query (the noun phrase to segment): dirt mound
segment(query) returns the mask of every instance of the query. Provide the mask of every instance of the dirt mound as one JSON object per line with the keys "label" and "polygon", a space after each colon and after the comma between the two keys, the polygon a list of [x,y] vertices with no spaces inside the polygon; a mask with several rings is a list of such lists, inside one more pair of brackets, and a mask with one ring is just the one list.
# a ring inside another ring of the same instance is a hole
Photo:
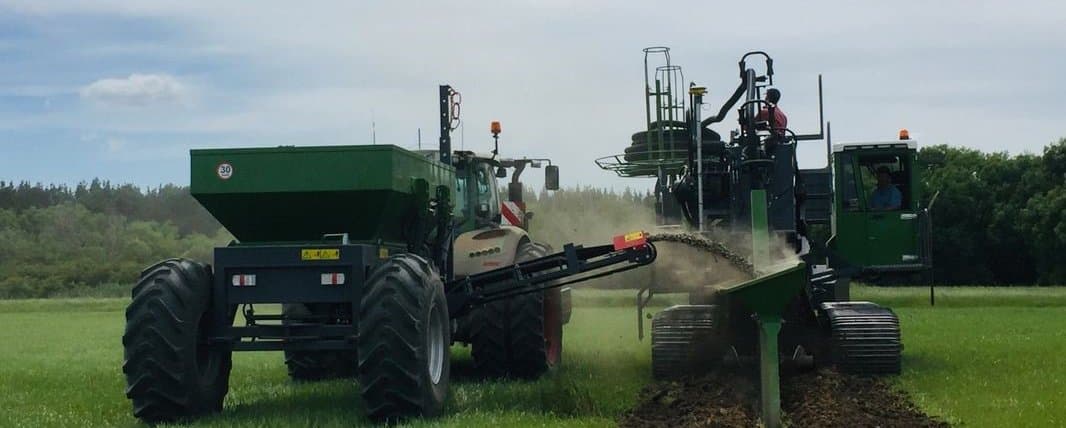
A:
{"label": "dirt mound", "polygon": [[[786,425],[797,427],[945,427],[949,425],[925,414],[910,402],[909,398],[880,379],[839,374],[829,369],[820,371],[786,375],[782,380],[782,404]],[[623,427],[749,427],[760,426],[757,409],[759,396],[755,374],[720,370],[701,377],[652,384],[642,389],[637,406],[623,416],[619,423]]]}

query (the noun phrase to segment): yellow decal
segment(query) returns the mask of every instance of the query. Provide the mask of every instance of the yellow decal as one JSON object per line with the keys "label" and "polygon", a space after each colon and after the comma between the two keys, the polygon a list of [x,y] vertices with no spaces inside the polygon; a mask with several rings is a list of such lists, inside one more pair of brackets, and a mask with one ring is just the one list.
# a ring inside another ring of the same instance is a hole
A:
{"label": "yellow decal", "polygon": [[384,247],[380,247],[379,250],[378,255],[380,259],[387,259],[389,256],[389,252],[388,248]]}
{"label": "yellow decal", "polygon": [[339,260],[340,256],[340,249],[301,249],[301,259],[306,261],[309,260]]}
{"label": "yellow decal", "polygon": [[626,234],[625,233],[624,240],[627,242],[638,240],[644,237],[644,232],[640,231],[636,232],[634,232]]}

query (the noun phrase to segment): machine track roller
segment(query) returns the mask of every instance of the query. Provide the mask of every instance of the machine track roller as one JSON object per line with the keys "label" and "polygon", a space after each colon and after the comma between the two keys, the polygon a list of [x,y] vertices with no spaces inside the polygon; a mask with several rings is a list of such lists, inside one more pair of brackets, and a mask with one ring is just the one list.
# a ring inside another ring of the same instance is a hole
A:
{"label": "machine track roller", "polygon": [[358,379],[368,415],[375,420],[392,422],[411,417],[430,417],[440,415],[449,386],[450,336],[448,309],[442,282],[437,271],[425,258],[412,254],[399,254],[391,257],[371,272],[362,299],[359,317],[358,360]]}
{"label": "machine track roller", "polygon": [[[315,381],[336,378],[349,377],[354,375],[355,365],[354,361],[355,353],[342,351],[293,351],[285,350],[284,357],[288,374],[293,381]],[[314,313],[313,308],[306,304],[283,304],[282,313],[286,319],[283,323],[291,323],[290,319],[304,319],[312,317]]]}
{"label": "machine track roller", "polygon": [[[561,300],[558,296],[559,290],[550,290],[545,292],[530,293],[486,304],[474,312],[471,327],[472,354],[477,372],[486,377],[511,377],[528,379],[537,378],[561,361],[562,335]],[[550,249],[542,244],[524,242],[518,245],[515,261],[526,261],[547,255]]]}
{"label": "machine track roller", "polygon": [[898,374],[901,370],[901,345],[899,319],[890,309],[869,302],[834,302],[821,304],[829,320],[833,361],[841,372],[859,374]]}
{"label": "machine track roller", "polygon": [[123,371],[127,380],[126,396],[132,400],[135,417],[149,423],[176,421],[221,411],[228,388],[228,381],[231,368],[231,351],[223,345],[208,346],[204,332],[205,326],[210,325],[209,312],[211,296],[212,274],[208,266],[184,259],[171,259],[156,264],[144,270],[132,292],[132,301],[126,311],[126,328],[123,336],[124,354]]}
{"label": "machine track roller", "polygon": [[717,305],[675,305],[660,312],[653,318],[651,336],[653,377],[657,379],[668,379],[680,377],[715,359],[719,356],[706,347],[713,347],[717,323],[716,317],[718,310]]}

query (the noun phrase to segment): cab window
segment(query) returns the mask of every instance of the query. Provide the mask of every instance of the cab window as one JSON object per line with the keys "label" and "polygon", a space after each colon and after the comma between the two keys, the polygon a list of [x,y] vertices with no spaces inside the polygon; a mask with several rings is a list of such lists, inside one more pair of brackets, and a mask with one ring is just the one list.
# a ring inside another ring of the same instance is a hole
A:
{"label": "cab window", "polygon": [[860,182],[859,187],[864,192],[867,211],[895,211],[909,208],[911,188],[909,181],[909,157],[901,155],[868,155],[859,157]]}
{"label": "cab window", "polygon": [[462,174],[457,174],[455,197],[454,205],[457,209],[453,210],[459,222],[465,220],[465,214],[467,210],[468,193],[469,189],[467,177]]}
{"label": "cab window", "polygon": [[476,195],[478,206],[476,209],[480,210],[483,205],[487,210],[487,219],[495,219],[499,214],[500,210],[496,185],[496,179],[491,165],[483,164],[478,166],[475,172],[475,179]]}
{"label": "cab window", "polygon": [[855,170],[854,159],[850,154],[844,153],[839,156],[839,160],[841,165],[841,181],[840,186],[842,194],[843,203],[845,211],[861,211],[861,197],[858,193],[858,188],[857,177]]}

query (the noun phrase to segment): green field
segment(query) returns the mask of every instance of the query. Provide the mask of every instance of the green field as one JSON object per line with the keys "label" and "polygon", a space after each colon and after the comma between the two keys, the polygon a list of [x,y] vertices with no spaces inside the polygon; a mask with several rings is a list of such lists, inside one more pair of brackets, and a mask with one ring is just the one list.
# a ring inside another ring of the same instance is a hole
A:
{"label": "green field", "polygon": [[[928,289],[881,289],[857,287],[855,297],[883,302],[896,308],[903,323],[905,347],[904,374],[895,380],[928,412],[967,426],[1063,426],[1066,420],[1066,288],[1020,288],[1007,289],[939,288],[936,308],[928,307]],[[0,426],[135,426],[123,390],[121,337],[124,299],[0,300]],[[452,393],[444,419],[414,425],[494,426],[608,426],[635,401],[638,389],[649,380],[649,347],[637,341],[632,293],[589,291],[576,294],[574,320],[566,329],[566,361],[561,369],[537,382],[477,382],[469,379],[469,350],[457,346],[454,359]],[[196,426],[349,426],[366,424],[356,386],[346,380],[297,385],[288,381],[279,353],[237,353],[225,413],[192,425]]]}

